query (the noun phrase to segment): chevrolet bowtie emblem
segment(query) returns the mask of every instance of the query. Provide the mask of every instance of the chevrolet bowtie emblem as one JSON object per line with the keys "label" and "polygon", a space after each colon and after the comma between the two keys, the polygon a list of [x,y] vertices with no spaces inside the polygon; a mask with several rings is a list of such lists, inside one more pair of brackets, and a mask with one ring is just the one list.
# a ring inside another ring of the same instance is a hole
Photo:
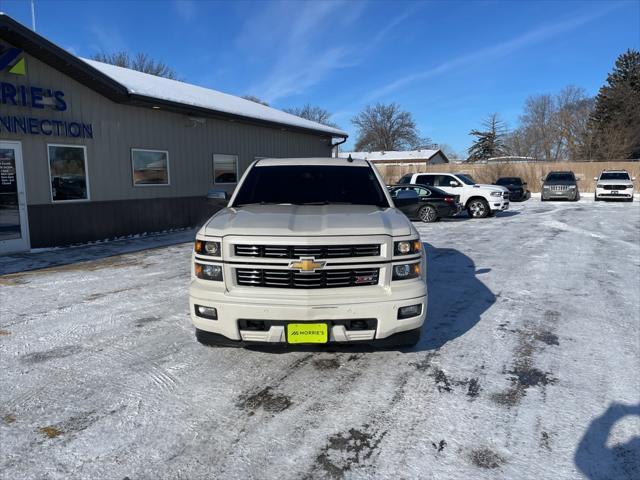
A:
{"label": "chevrolet bowtie emblem", "polygon": [[319,269],[321,269],[325,266],[326,262],[322,261],[317,261],[312,257],[304,257],[297,260],[291,261],[289,265],[290,268],[298,270],[302,272],[308,273],[312,273]]}

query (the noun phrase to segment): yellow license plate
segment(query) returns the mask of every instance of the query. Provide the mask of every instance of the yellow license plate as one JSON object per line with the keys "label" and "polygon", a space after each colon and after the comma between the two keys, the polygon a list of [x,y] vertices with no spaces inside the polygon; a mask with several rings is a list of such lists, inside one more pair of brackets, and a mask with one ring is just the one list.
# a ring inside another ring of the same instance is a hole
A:
{"label": "yellow license plate", "polygon": [[325,323],[304,323],[300,324],[287,324],[287,342],[291,344],[316,343],[328,343],[328,325]]}

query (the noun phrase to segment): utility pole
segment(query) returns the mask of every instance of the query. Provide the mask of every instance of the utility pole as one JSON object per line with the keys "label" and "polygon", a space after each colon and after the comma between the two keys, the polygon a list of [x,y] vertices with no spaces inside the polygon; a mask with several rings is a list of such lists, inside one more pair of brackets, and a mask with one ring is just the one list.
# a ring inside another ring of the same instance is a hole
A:
{"label": "utility pole", "polygon": [[35,14],[35,9],[34,0],[31,0],[31,9],[32,25],[32,29],[35,33],[36,29]]}

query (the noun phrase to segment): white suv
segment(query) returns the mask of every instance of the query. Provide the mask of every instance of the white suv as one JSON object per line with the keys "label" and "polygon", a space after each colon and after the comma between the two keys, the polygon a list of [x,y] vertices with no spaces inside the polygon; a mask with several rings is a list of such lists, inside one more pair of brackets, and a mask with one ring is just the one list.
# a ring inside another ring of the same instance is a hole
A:
{"label": "white suv", "polygon": [[412,173],[403,176],[398,183],[403,184],[416,184],[434,186],[450,194],[460,196],[460,202],[467,210],[470,217],[475,218],[482,218],[493,215],[499,211],[507,210],[509,206],[509,192],[507,188],[501,186],[482,184],[478,184],[468,175],[457,173]]}
{"label": "white suv", "polygon": [[630,202],[633,201],[635,177],[631,178],[629,174],[626,170],[603,170],[599,177],[594,177],[596,184],[594,199],[596,201],[611,199],[625,199]]}
{"label": "white suv", "polygon": [[275,345],[341,342],[363,342],[386,346],[413,345],[418,341],[426,313],[427,297],[425,257],[417,230],[406,216],[397,209],[376,169],[368,161],[331,158],[265,159],[254,162],[243,176],[227,207],[215,214],[197,233],[193,255],[190,291],[190,312],[198,340],[206,344],[239,346],[258,343]]}

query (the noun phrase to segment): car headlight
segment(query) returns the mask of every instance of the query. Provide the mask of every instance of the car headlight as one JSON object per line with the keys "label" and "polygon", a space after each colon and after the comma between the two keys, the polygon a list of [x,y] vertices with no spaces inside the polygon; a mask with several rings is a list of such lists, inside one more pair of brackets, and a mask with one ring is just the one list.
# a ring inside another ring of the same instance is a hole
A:
{"label": "car headlight", "polygon": [[196,262],[194,267],[196,277],[202,279],[206,280],[221,281],[223,280],[222,267],[221,265],[204,264]]}
{"label": "car headlight", "polygon": [[497,192],[491,192],[490,195],[496,197],[502,197],[503,193],[504,192],[499,192],[495,191]]}
{"label": "car headlight", "polygon": [[399,241],[394,243],[394,255],[406,255],[418,253],[420,252],[422,247],[420,240],[408,240],[406,241]]}
{"label": "car headlight", "polygon": [[548,185],[543,185],[544,190],[545,189],[549,189],[551,187]]}
{"label": "car headlight", "polygon": [[393,268],[392,280],[404,280],[416,278],[420,276],[421,270],[420,262],[416,262],[418,263],[406,264],[394,265]]}
{"label": "car headlight", "polygon": [[603,184],[597,184],[596,187],[599,188],[603,188]]}
{"label": "car headlight", "polygon": [[569,185],[568,188],[570,189],[574,189],[577,187],[574,185]]}
{"label": "car headlight", "polygon": [[195,252],[202,255],[214,256],[215,257],[220,257],[221,247],[220,242],[212,242],[208,241],[196,240],[195,245]]}

